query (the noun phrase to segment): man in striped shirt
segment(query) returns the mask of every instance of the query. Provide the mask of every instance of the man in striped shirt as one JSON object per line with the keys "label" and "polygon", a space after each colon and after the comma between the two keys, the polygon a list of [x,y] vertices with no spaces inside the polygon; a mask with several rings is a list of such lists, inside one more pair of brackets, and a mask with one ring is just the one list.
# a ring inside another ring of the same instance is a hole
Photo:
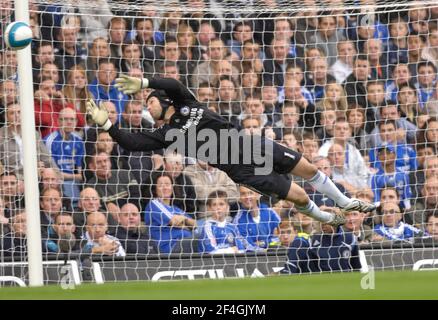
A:
{"label": "man in striped shirt", "polygon": [[46,137],[44,141],[54,160],[60,169],[64,180],[63,187],[63,192],[65,196],[72,199],[73,203],[76,203],[79,197],[79,184],[82,180],[82,163],[84,155],[84,145],[81,137],[75,132],[76,124],[76,111],[70,108],[65,108],[60,111],[59,116],[60,129],[53,132]]}

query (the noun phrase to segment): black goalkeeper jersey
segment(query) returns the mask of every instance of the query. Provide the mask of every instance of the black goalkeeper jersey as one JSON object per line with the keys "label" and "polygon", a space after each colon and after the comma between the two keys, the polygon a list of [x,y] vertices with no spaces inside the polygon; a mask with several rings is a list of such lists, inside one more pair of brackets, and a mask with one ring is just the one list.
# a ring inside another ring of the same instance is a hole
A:
{"label": "black goalkeeper jersey", "polygon": [[[210,110],[203,104],[197,101],[193,95],[183,84],[176,80],[171,78],[153,78],[149,80],[149,87],[158,90],[164,90],[172,102],[175,112],[170,119],[169,123],[163,125],[155,130],[138,133],[131,133],[123,132],[113,125],[109,130],[110,135],[124,148],[131,151],[149,151],[169,147],[176,139],[166,139],[166,133],[172,129],[177,129],[183,135],[187,137],[189,132],[192,134],[203,129],[213,130],[215,134],[219,135],[222,128],[228,130],[233,128],[232,124],[218,114]],[[197,144],[198,146],[203,143]]]}
{"label": "black goalkeeper jersey", "polygon": [[285,175],[291,171],[299,161],[301,157],[299,153],[264,137],[248,135],[238,131],[228,120],[213,112],[199,102],[186,87],[176,80],[168,78],[151,78],[149,87],[158,90],[164,90],[171,100],[175,110],[168,123],[150,132],[146,131],[133,133],[120,130],[115,126],[111,126],[108,132],[124,149],[131,151],[148,151],[171,147],[177,152],[189,157],[204,161],[228,174],[233,181],[251,187],[264,194],[275,194],[284,199],[287,195],[291,182]]}

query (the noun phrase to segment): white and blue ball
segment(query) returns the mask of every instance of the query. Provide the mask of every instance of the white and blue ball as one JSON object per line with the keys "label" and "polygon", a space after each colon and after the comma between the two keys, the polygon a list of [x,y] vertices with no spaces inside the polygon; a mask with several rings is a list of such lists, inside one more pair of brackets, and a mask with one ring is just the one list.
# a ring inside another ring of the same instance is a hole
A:
{"label": "white and blue ball", "polygon": [[32,41],[32,31],[28,24],[20,21],[16,21],[8,25],[5,32],[4,37],[7,47],[13,50],[19,50],[24,48],[28,46]]}

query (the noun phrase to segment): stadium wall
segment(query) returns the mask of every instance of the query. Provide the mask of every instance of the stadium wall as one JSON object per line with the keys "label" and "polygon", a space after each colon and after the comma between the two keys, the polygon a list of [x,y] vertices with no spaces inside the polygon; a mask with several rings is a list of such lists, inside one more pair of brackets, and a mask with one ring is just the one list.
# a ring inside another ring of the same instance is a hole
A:
{"label": "stadium wall", "polygon": [[[252,277],[264,277],[275,273],[282,269],[286,260],[286,250],[280,250],[276,252],[247,255],[218,256],[206,255],[190,255],[164,258],[159,256],[145,258],[145,259],[131,257],[119,258],[106,258],[98,259],[83,255],[63,260],[48,260],[43,263],[44,277],[45,284],[73,285],[89,282],[99,283],[119,281],[158,281],[235,278]],[[411,270],[413,271],[438,270],[438,248],[409,248],[375,249],[369,248],[361,251],[362,273],[372,268],[377,271]],[[26,262],[0,262],[0,280],[3,284],[28,285],[28,268]]]}

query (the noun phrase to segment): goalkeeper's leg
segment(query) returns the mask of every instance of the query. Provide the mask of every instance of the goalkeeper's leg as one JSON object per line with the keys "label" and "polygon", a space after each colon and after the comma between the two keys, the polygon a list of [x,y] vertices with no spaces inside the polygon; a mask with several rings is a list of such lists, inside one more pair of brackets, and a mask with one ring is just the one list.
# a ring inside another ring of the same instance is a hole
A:
{"label": "goalkeeper's leg", "polygon": [[295,183],[291,183],[291,186],[287,195],[286,200],[292,201],[295,205],[295,206],[301,213],[305,214],[314,219],[321,222],[330,224],[334,226],[341,225],[345,223],[345,219],[341,216],[323,211],[310,199],[305,191]]}
{"label": "goalkeeper's leg", "polygon": [[375,205],[358,199],[351,199],[344,195],[337,187],[330,178],[320,171],[312,164],[311,164],[303,157],[302,157],[290,173],[299,176],[305,179],[318,191],[326,195],[336,202],[342,209],[344,211],[356,211],[367,212],[372,211],[376,208]]}

